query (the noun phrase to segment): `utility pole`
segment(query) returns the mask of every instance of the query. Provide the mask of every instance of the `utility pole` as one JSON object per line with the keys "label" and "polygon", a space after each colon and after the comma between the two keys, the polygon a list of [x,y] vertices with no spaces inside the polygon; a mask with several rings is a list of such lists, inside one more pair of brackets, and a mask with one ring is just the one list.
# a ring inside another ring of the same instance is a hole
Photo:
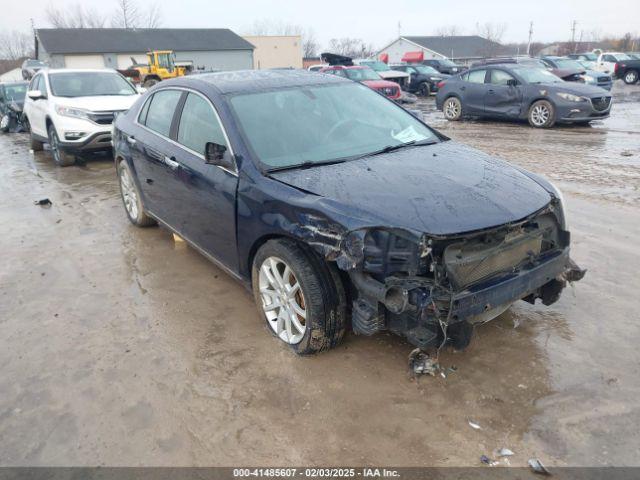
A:
{"label": "utility pole", "polygon": [[533,21],[531,21],[530,24],[528,41],[527,48],[527,56],[530,56],[530,49],[532,40],[533,30]]}
{"label": "utility pole", "polygon": [[575,31],[577,23],[576,20],[573,20],[571,30],[572,31],[571,40],[572,43],[575,43]]}
{"label": "utility pole", "polygon": [[397,28],[398,26],[398,37],[401,37],[401,21],[398,21]]}

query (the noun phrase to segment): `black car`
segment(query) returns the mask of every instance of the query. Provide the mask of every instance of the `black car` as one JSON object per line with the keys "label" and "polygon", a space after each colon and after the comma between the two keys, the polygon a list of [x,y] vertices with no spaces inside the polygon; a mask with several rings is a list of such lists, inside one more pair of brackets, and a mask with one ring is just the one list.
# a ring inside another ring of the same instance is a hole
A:
{"label": "black car", "polygon": [[427,96],[438,91],[438,84],[444,80],[450,77],[450,75],[441,73],[436,70],[432,67],[426,65],[414,64],[411,65],[405,64],[399,65],[391,65],[392,69],[404,72],[410,74],[409,83],[406,89],[407,90],[412,93],[417,93],[424,96]]}
{"label": "black car", "polygon": [[599,87],[573,82],[566,82],[545,69],[522,66],[515,64],[505,64],[474,68],[460,75],[450,78],[439,91],[436,97],[436,105],[448,120],[458,120],[465,116],[525,119],[534,127],[547,128],[557,123],[575,123],[586,124],[593,120],[607,118],[610,112],[612,98],[610,93]]}
{"label": "black car", "polygon": [[561,194],[548,180],[448,139],[390,100],[359,83],[335,76],[302,71],[256,71],[203,74],[161,82],[116,119],[114,131],[115,162],[126,214],[134,225],[144,227],[160,222],[253,291],[259,311],[272,333],[301,355],[332,348],[341,340],[349,322],[356,333],[370,335],[382,330],[397,332],[422,349],[449,340],[462,347],[469,341],[472,324],[492,319],[518,300],[556,302],[567,280],[577,280],[584,274],[569,258],[570,235],[566,228]]}
{"label": "black car", "polygon": [[0,83],[0,131],[5,132],[11,131],[16,132],[24,129],[24,125],[23,108],[28,85],[28,82],[7,82],[5,83]]}
{"label": "black car", "polygon": [[431,59],[427,60],[423,60],[422,64],[432,67],[436,70],[441,73],[450,75],[454,75],[461,72],[465,70],[464,66],[456,64],[450,60],[442,59]]}

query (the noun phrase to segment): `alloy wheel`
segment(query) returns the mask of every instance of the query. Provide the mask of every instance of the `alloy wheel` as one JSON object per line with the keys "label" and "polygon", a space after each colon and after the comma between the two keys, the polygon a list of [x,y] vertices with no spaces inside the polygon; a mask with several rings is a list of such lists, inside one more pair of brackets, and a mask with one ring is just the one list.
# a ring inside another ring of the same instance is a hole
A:
{"label": "alloy wheel", "polygon": [[630,71],[625,75],[625,79],[624,79],[627,84],[632,84],[636,82],[638,78],[637,77],[638,74],[634,71]]}
{"label": "alloy wheel", "polygon": [[138,216],[138,199],[137,192],[133,183],[133,181],[126,168],[120,168],[120,182],[123,201],[128,214],[134,221]]}
{"label": "alloy wheel", "polygon": [[265,259],[260,267],[258,281],[263,311],[270,327],[280,339],[289,344],[298,344],[302,339],[306,331],[307,312],[305,299],[299,282],[289,265],[280,258],[271,256]]}
{"label": "alloy wheel", "polygon": [[531,119],[532,123],[536,126],[541,126],[545,125],[548,121],[550,116],[550,112],[547,106],[543,105],[535,105],[531,113]]}
{"label": "alloy wheel", "polygon": [[448,100],[445,106],[445,116],[450,119],[456,118],[459,116],[460,112],[460,107],[459,103],[455,100],[453,99],[449,99],[451,100]]}

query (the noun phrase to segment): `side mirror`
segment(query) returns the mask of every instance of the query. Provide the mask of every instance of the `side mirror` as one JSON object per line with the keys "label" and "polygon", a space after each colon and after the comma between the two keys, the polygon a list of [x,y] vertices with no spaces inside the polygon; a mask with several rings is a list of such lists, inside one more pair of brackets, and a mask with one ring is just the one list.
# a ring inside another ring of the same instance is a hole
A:
{"label": "side mirror", "polygon": [[226,146],[213,142],[207,142],[205,148],[205,160],[207,164],[219,166],[229,170],[235,170],[235,164]]}
{"label": "side mirror", "polygon": [[508,79],[507,81],[507,85],[510,86],[516,86],[518,85],[518,81],[515,79]]}
{"label": "side mirror", "polygon": [[46,98],[46,96],[39,90],[31,90],[27,92],[27,96],[34,101],[37,100]]}

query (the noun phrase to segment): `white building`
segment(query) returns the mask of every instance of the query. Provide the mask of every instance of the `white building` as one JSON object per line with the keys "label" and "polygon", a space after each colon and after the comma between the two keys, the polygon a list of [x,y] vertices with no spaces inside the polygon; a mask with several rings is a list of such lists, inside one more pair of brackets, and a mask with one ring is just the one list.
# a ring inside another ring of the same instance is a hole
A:
{"label": "white building", "polygon": [[51,67],[62,68],[104,68],[125,69],[132,65],[132,57],[139,63],[147,63],[146,52],[153,50],[171,50],[175,52],[177,62],[190,62],[196,69],[239,70],[253,68],[253,45],[228,29],[142,29],[85,28],[81,29],[36,29],[36,58],[47,62]]}
{"label": "white building", "polygon": [[379,51],[377,55],[387,54],[389,63],[400,63],[405,54],[412,52],[421,52],[424,60],[433,59],[450,59],[456,62],[465,63],[471,63],[472,61],[488,57],[510,55],[515,53],[500,44],[476,35],[470,36],[402,36]]}

